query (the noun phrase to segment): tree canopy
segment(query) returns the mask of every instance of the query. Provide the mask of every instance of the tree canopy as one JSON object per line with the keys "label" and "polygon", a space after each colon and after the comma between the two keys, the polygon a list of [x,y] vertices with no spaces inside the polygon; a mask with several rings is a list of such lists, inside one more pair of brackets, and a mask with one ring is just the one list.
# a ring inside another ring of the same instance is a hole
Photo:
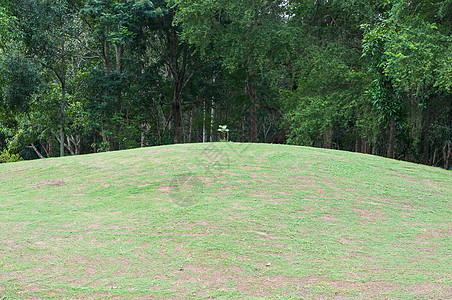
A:
{"label": "tree canopy", "polygon": [[0,0],[0,150],[19,154],[26,159],[78,154],[172,143],[216,141],[222,138],[218,125],[228,126],[231,141],[283,143],[356,151],[449,168],[452,154],[452,2],[448,0],[261,0],[257,1],[229,0],[24,0],[14,1]]}

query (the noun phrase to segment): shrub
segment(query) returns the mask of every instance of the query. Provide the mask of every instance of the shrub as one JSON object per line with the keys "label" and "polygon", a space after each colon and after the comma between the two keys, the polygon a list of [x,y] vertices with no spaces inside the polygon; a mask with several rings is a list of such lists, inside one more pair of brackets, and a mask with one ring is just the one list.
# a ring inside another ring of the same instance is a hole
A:
{"label": "shrub", "polygon": [[12,154],[7,150],[6,149],[1,152],[0,153],[0,163],[16,162],[19,161],[24,160],[18,155],[20,154]]}

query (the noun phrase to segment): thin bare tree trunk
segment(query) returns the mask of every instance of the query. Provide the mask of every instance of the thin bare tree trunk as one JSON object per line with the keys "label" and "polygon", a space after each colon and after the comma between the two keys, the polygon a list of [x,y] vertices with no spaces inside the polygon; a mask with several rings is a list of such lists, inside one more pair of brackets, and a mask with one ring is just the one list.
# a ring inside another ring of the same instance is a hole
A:
{"label": "thin bare tree trunk", "polygon": [[447,141],[443,149],[444,165],[444,167],[447,171],[450,167],[450,166],[452,155],[452,142]]}
{"label": "thin bare tree trunk", "polygon": [[181,120],[180,109],[180,105],[179,98],[172,103],[173,113],[173,120],[172,124],[174,131],[174,143],[176,144],[181,142]]}
{"label": "thin bare tree trunk", "polygon": [[211,113],[210,130],[210,142],[213,142],[214,140],[214,128],[215,107],[215,103],[213,99],[212,101]]}
{"label": "thin bare tree trunk", "polygon": [[42,147],[44,150],[46,154],[47,158],[49,158],[50,157],[49,152],[46,148],[47,147],[43,145]]}
{"label": "thin bare tree trunk", "polygon": [[[103,54],[105,63],[105,73],[107,76],[110,72],[111,65],[110,60],[110,46],[108,41],[106,40],[105,40],[102,45]],[[107,25],[106,32],[108,32],[110,31],[110,27],[111,26]]]}
{"label": "thin bare tree trunk", "polygon": [[192,141],[193,122],[194,108],[193,106],[190,112],[189,125],[188,142],[189,143],[193,142]]}
{"label": "thin bare tree trunk", "polygon": [[258,142],[257,133],[257,120],[256,115],[257,107],[256,103],[253,103],[250,112],[250,122],[251,120],[250,127],[250,141],[254,143]]}
{"label": "thin bare tree trunk", "polygon": [[70,136],[66,136],[67,142],[65,145],[66,149],[68,149],[68,151],[72,154],[70,155],[75,155],[74,149],[73,149],[72,145],[76,146],[75,145],[75,144],[73,140],[72,141]]}
{"label": "thin bare tree trunk", "polygon": [[116,62],[116,70],[118,73],[122,73],[122,58],[124,49],[123,45],[117,45],[115,46]]}
{"label": "thin bare tree trunk", "polygon": [[75,140],[76,141],[75,146],[75,153],[76,155],[80,155],[81,153],[81,139],[80,135],[76,135]]}
{"label": "thin bare tree trunk", "polygon": [[202,131],[203,129],[202,136],[202,142],[205,143],[207,142],[207,138],[206,125],[206,103],[204,99],[203,112],[203,127]]}
{"label": "thin bare tree trunk", "polygon": [[244,104],[242,109],[241,116],[241,125],[242,133],[241,140],[244,142],[246,142],[245,133],[246,132],[245,119],[246,104]]}
{"label": "thin bare tree trunk", "polygon": [[34,144],[31,144],[30,146],[34,151],[40,159],[46,158],[37,150],[37,149]]}
{"label": "thin bare tree trunk", "polygon": [[148,134],[150,130],[151,125],[145,122],[144,122],[142,126],[141,137],[141,141],[140,146],[142,147],[146,147],[147,145],[145,141],[147,133]]}
{"label": "thin bare tree trunk", "polygon": [[367,139],[365,139],[362,141],[361,152],[361,153],[370,154],[371,152],[371,148],[370,143],[368,143]]}
{"label": "thin bare tree trunk", "polygon": [[438,155],[438,150],[440,149],[436,148],[435,148],[432,162],[432,166],[436,166],[435,167],[437,166],[437,162],[436,159]]}

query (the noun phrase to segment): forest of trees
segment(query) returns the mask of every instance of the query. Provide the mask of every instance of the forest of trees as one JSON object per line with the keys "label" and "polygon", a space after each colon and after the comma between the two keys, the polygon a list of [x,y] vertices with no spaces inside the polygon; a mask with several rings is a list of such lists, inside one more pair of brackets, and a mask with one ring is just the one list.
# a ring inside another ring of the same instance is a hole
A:
{"label": "forest of trees", "polygon": [[285,143],[362,152],[450,169],[452,153],[452,0],[62,0],[0,0],[0,150],[4,157],[18,153],[24,159],[80,154],[166,144],[216,141],[220,139],[218,125],[228,125],[230,140],[239,142]]}

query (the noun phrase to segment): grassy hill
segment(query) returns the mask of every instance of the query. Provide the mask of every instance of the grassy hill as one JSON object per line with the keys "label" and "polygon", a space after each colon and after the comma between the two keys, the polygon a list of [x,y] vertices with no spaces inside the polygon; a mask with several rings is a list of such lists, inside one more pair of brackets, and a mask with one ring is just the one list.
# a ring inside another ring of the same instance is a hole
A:
{"label": "grassy hill", "polygon": [[451,263],[451,224],[452,172],[368,155],[328,150],[281,145],[224,143],[164,146],[106,153],[5,164],[0,165],[0,299],[61,298],[100,299],[223,298],[252,299],[340,297],[366,298],[452,298]]}

